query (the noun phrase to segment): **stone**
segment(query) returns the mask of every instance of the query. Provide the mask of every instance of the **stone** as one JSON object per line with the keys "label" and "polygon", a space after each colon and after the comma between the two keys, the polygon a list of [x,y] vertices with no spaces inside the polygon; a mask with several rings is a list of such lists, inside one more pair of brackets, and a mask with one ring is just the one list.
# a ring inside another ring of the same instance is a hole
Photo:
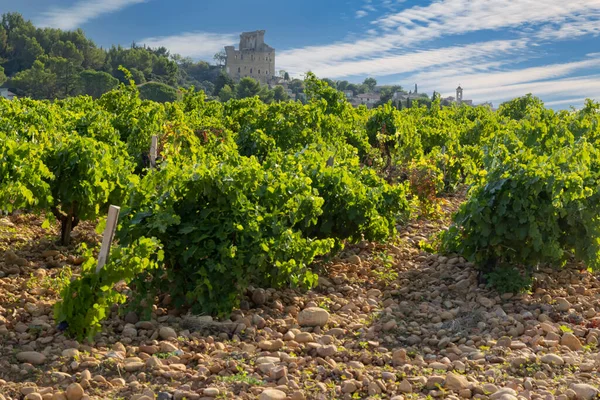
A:
{"label": "stone", "polygon": [[597,397],[599,393],[598,389],[588,384],[579,383],[575,383],[570,386],[570,389],[574,391],[576,395],[576,400],[589,400],[593,399]]}
{"label": "stone", "polygon": [[220,392],[218,388],[205,388],[203,392],[204,395],[210,397],[215,397],[219,396]]}
{"label": "stone", "polygon": [[489,395],[490,400],[509,400],[516,399],[517,393],[514,389],[508,388],[502,388],[490,396]]}
{"label": "stone", "polygon": [[290,396],[290,400],[306,400],[306,396],[301,392],[299,391],[297,391],[291,394],[293,395]]}
{"label": "stone", "polygon": [[266,356],[264,357],[260,357],[256,359],[256,365],[265,364],[273,364],[281,362],[279,357],[272,357]]}
{"label": "stone", "polygon": [[157,395],[157,400],[172,400],[173,398],[172,394],[171,394],[167,392],[159,392]]}
{"label": "stone", "polygon": [[176,346],[169,342],[165,341],[161,341],[159,344],[159,348],[160,352],[165,353],[171,353],[177,351],[178,349]]}
{"label": "stone", "polygon": [[39,365],[44,363],[46,360],[46,356],[43,354],[38,352],[32,351],[26,351],[24,352],[20,352],[16,354],[16,357],[18,361],[35,365]]}
{"label": "stone", "polygon": [[309,332],[301,332],[296,335],[294,340],[299,343],[306,343],[313,342],[315,341],[313,335]]}
{"label": "stone", "polygon": [[352,381],[344,381],[341,386],[342,393],[349,394],[356,392],[358,388],[357,387],[356,383]]}
{"label": "stone", "polygon": [[494,306],[495,305],[495,301],[491,299],[484,297],[480,297],[478,300],[479,303],[483,306],[487,308],[490,308]]}
{"label": "stone", "polygon": [[561,312],[565,312],[569,310],[571,306],[570,302],[564,298],[561,297],[556,299],[556,309]]}
{"label": "stone", "polygon": [[361,258],[357,255],[350,255],[352,256],[348,257],[347,262],[354,265],[361,265]]}
{"label": "stone", "polygon": [[275,389],[265,389],[261,394],[259,397],[259,400],[282,400],[286,399],[287,395],[282,391]]}
{"label": "stone", "polygon": [[329,357],[334,355],[337,351],[337,347],[334,345],[328,345],[326,346],[322,346],[317,349],[317,352],[319,356],[324,357]]}
{"label": "stone", "polygon": [[25,396],[24,400],[43,400],[43,398],[41,394],[37,393],[30,393]]}
{"label": "stone", "polygon": [[66,390],[66,394],[67,400],[81,400],[84,395],[84,390],[80,384],[78,383],[73,383],[68,386]]}
{"label": "stone", "polygon": [[383,330],[387,332],[391,331],[397,328],[397,322],[394,320],[389,320],[391,321],[387,321],[383,326]]}
{"label": "stone", "polygon": [[161,327],[159,330],[159,337],[164,340],[175,339],[177,338],[177,334],[176,332],[173,328],[169,327]]}
{"label": "stone", "polygon": [[561,339],[561,345],[567,346],[567,347],[573,351],[578,351],[583,350],[583,346],[579,339],[572,333],[568,332],[567,332],[565,333],[564,333]]}
{"label": "stone", "polygon": [[445,381],[445,378],[441,376],[433,375],[428,378],[425,385],[427,389],[432,390],[437,389],[439,385],[440,386],[444,386],[443,385]]}
{"label": "stone", "polygon": [[276,381],[277,381],[282,378],[287,376],[288,372],[287,367],[283,366],[276,366],[272,368],[271,368],[269,372],[269,374],[270,378]]}
{"label": "stone", "polygon": [[127,323],[131,324],[135,324],[139,321],[139,317],[138,316],[135,312],[131,311],[125,315],[124,320]]}
{"label": "stone", "polygon": [[265,290],[263,289],[257,289],[253,291],[252,296],[252,300],[256,305],[260,306],[266,303],[267,298],[267,294]]}
{"label": "stone", "polygon": [[469,388],[469,382],[465,376],[459,375],[452,373],[448,373],[445,380],[444,387],[445,389],[452,390],[458,392],[461,390]]}
{"label": "stone", "polygon": [[319,326],[321,327],[327,324],[330,315],[327,310],[317,307],[310,307],[301,311],[298,316],[298,323],[300,326],[313,327]]}
{"label": "stone", "polygon": [[556,354],[550,353],[543,356],[542,356],[540,360],[544,363],[553,365],[560,366],[564,365],[565,363],[564,359],[558,355]]}
{"label": "stone", "polygon": [[78,349],[72,348],[67,348],[69,349],[64,349],[61,354],[62,354],[63,357],[72,358],[78,357],[80,353]]}
{"label": "stone", "polygon": [[135,372],[141,370],[145,365],[145,363],[140,361],[136,361],[134,362],[130,362],[125,364],[123,367],[127,372]]}
{"label": "stone", "polygon": [[413,392],[413,388],[411,383],[408,380],[404,379],[399,383],[398,390],[403,393],[411,393]]}
{"label": "stone", "polygon": [[374,396],[380,394],[381,394],[382,391],[380,386],[374,381],[371,381],[368,386],[367,390],[369,395]]}
{"label": "stone", "polygon": [[260,342],[259,342],[258,346],[263,350],[272,351],[277,351],[281,349],[284,345],[285,344],[282,340],[278,339],[279,340],[264,340]]}
{"label": "stone", "polygon": [[398,349],[393,351],[392,356],[392,360],[394,364],[402,364],[406,362],[407,353],[405,349]]}

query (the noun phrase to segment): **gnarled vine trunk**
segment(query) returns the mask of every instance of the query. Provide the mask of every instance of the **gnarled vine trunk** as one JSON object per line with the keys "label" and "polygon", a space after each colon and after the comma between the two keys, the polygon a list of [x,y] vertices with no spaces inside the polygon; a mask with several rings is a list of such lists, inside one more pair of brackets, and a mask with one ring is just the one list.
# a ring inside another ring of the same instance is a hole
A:
{"label": "gnarled vine trunk", "polygon": [[69,246],[71,239],[71,233],[73,229],[77,226],[79,222],[79,218],[77,216],[77,204],[73,203],[66,213],[60,211],[56,208],[53,208],[52,211],[55,216],[61,223],[61,238],[60,242],[62,245]]}

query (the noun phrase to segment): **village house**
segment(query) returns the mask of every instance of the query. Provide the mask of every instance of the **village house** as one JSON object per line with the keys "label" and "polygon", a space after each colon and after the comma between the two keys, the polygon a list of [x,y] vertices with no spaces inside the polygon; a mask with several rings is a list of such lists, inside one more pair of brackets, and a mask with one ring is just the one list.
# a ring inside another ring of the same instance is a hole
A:
{"label": "village house", "polygon": [[13,100],[16,95],[13,93],[7,88],[0,88],[0,97],[10,100]]}
{"label": "village house", "polygon": [[376,103],[380,101],[381,97],[381,95],[380,94],[372,93],[366,93],[362,94],[359,94],[352,99],[358,104],[362,104],[367,106],[367,108],[372,108]]}

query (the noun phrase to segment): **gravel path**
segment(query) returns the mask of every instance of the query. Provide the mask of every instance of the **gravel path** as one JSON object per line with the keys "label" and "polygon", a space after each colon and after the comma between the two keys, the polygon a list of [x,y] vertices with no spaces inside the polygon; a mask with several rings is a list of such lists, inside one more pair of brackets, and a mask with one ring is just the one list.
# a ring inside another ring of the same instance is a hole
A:
{"label": "gravel path", "polygon": [[[66,265],[76,270],[81,261],[72,249],[55,247],[37,217],[26,215],[0,219],[0,309],[0,400],[155,399],[373,399],[470,398],[500,400],[523,399],[592,399],[598,396],[600,358],[597,350],[600,322],[600,280],[580,266],[571,265],[559,271],[543,270],[536,275],[533,293],[500,295],[478,284],[477,272],[461,258],[433,255],[419,250],[418,244],[443,229],[447,221],[414,223],[402,231],[394,244],[383,245],[364,243],[348,249],[326,266],[317,289],[307,292],[253,288],[228,321],[215,321],[208,317],[182,315],[169,308],[169,296],[160,298],[150,321],[141,321],[134,312],[119,316],[116,309],[93,344],[79,344],[56,331],[52,316],[56,279]],[[77,230],[75,242],[99,240],[90,225]],[[457,198],[445,205],[446,213],[457,207]]]}

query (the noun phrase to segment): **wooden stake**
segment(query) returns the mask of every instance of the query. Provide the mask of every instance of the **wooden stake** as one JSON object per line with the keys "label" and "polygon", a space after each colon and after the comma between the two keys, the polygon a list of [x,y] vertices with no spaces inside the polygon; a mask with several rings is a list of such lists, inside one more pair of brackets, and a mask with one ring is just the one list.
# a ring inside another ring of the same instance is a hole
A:
{"label": "wooden stake", "polygon": [[150,164],[151,168],[155,168],[156,166],[157,152],[157,135],[153,135],[152,138],[149,158],[150,156]]}
{"label": "wooden stake", "polygon": [[106,225],[104,232],[103,237],[100,253],[99,254],[96,272],[97,273],[101,270],[106,263],[110,252],[111,243],[112,243],[116,229],[119,214],[120,210],[120,207],[111,205],[109,209],[108,214]]}

